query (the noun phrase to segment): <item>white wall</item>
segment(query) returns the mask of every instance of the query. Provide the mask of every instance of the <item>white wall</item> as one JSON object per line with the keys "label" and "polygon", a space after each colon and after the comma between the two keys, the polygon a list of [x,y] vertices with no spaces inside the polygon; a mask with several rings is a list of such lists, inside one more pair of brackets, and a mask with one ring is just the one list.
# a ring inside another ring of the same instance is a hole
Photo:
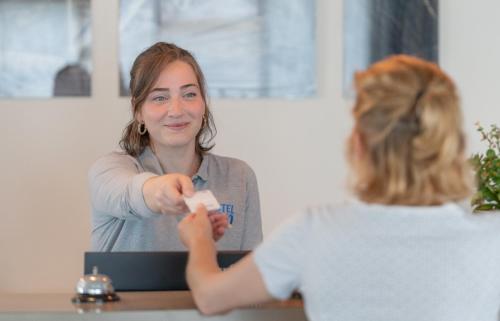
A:
{"label": "white wall", "polygon": [[[2,223],[0,227],[0,292],[70,292],[82,272],[83,252],[89,248],[90,223],[86,173],[94,159],[115,147],[123,127],[129,117],[128,101],[118,97],[117,44],[117,0],[92,1],[94,70],[92,99],[0,100],[0,135],[3,139],[0,165],[2,169],[0,193]],[[339,201],[344,198],[346,167],[343,154],[345,139],[350,129],[350,102],[341,98],[342,60],[342,5],[340,0],[318,0],[318,80],[320,87],[318,98],[300,101],[266,100],[212,100],[212,107],[218,128],[216,153],[245,159],[256,171],[260,187],[265,236],[295,209],[327,200]],[[499,123],[500,113],[496,98],[498,83],[495,77],[500,66],[500,41],[495,41],[500,24],[495,15],[500,11],[500,1],[484,0],[479,3],[465,0],[441,0],[440,17],[441,64],[455,79],[462,92],[467,129],[471,135],[473,150],[480,146],[473,124],[476,120]]]}
{"label": "white wall", "polygon": [[465,126],[469,135],[469,144],[471,151],[483,150],[485,145],[479,141],[479,137],[476,133],[474,123],[478,121],[487,126],[492,123],[500,124],[500,100],[498,95],[500,91],[500,38],[497,33],[500,28],[500,21],[497,16],[500,11],[500,2],[495,0],[470,1],[466,0],[441,0],[440,11],[441,18],[440,29],[440,55],[441,65],[455,80],[461,92],[462,104],[465,120]]}

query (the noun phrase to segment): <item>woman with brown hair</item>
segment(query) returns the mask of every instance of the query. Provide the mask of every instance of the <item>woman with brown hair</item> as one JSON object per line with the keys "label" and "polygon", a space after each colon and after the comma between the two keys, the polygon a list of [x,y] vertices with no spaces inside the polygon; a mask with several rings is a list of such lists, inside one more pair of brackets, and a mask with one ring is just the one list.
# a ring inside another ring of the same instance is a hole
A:
{"label": "woman with brown hair", "polygon": [[456,203],[469,196],[471,179],[464,152],[464,139],[459,101],[454,84],[446,74],[435,65],[417,58],[402,55],[391,57],[375,64],[355,76],[357,96],[353,112],[355,123],[348,145],[348,154],[355,178],[354,191],[359,200],[349,205],[328,205],[310,208],[283,225],[251,254],[222,274],[217,268],[210,224],[203,206],[182,220],[179,226],[180,236],[190,251],[187,272],[187,276],[195,301],[202,312],[211,314],[276,298],[285,299],[296,289],[303,294],[306,314],[310,320],[437,320],[441,321],[472,320],[496,320],[500,305],[500,217],[492,215],[475,216]]}
{"label": "woman with brown hair", "polygon": [[[259,197],[255,174],[247,164],[240,160],[215,155],[208,152],[215,146],[211,144],[216,132],[212,115],[209,108],[205,80],[201,69],[191,53],[173,44],[158,42],[143,52],[136,59],[131,70],[130,86],[132,109],[132,119],[125,129],[120,144],[122,150],[113,152],[97,160],[89,171],[89,175],[92,209],[92,249],[96,251],[169,251],[185,249],[177,235],[177,223],[188,210],[182,196],[191,196],[195,190],[210,189],[221,205],[219,211],[210,214],[214,240],[218,240],[217,247],[221,250],[251,250],[262,240]],[[225,230],[229,223],[233,227],[229,230]]]}

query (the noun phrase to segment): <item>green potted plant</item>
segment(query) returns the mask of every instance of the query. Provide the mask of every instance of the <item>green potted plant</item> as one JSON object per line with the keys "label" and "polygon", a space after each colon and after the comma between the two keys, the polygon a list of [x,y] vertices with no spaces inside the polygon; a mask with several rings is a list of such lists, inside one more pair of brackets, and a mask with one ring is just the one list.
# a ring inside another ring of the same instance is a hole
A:
{"label": "green potted plant", "polygon": [[491,125],[489,131],[486,130],[477,122],[477,131],[480,133],[482,141],[486,141],[488,145],[486,152],[482,153],[472,154],[471,161],[476,175],[477,191],[472,198],[471,203],[474,212],[483,211],[491,211],[500,210],[500,128],[496,125]]}

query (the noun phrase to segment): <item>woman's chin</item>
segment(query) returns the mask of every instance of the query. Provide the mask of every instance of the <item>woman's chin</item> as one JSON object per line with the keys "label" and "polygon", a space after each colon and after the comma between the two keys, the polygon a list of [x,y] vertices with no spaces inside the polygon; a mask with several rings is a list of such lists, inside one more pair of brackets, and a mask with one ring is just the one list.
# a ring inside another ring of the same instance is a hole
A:
{"label": "woman's chin", "polygon": [[183,137],[169,137],[169,139],[165,139],[160,142],[159,142],[155,145],[159,145],[161,147],[169,149],[188,148],[192,147],[194,151],[194,139],[191,139]]}

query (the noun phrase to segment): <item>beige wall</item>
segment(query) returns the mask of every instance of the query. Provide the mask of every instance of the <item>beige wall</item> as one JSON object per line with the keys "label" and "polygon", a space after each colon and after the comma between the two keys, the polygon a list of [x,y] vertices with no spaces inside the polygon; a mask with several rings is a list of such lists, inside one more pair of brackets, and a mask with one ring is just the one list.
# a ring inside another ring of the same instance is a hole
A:
{"label": "beige wall", "polygon": [[[71,291],[82,271],[83,252],[89,248],[90,223],[86,171],[95,158],[114,148],[129,114],[127,100],[118,98],[117,43],[117,0],[92,1],[94,70],[93,95],[91,99],[0,100],[0,135],[3,139],[0,166],[3,170],[0,191],[1,210],[0,241],[0,292],[52,292]],[[212,106],[219,132],[216,153],[245,159],[255,169],[259,181],[264,221],[264,231],[266,235],[296,209],[327,200],[339,201],[344,198],[346,167],[343,155],[345,138],[350,130],[349,102],[341,98],[342,46],[342,8],[340,0],[318,0],[318,79],[320,88],[318,98],[297,101],[277,100],[212,100]],[[477,120],[487,123],[500,120],[500,111],[497,100],[498,86],[496,75],[500,68],[500,42],[494,43],[500,24],[495,16],[500,10],[500,3],[494,0],[475,2],[464,0],[441,0],[441,64],[454,77],[462,91],[467,129],[471,135],[472,150],[480,146],[473,124]]]}

